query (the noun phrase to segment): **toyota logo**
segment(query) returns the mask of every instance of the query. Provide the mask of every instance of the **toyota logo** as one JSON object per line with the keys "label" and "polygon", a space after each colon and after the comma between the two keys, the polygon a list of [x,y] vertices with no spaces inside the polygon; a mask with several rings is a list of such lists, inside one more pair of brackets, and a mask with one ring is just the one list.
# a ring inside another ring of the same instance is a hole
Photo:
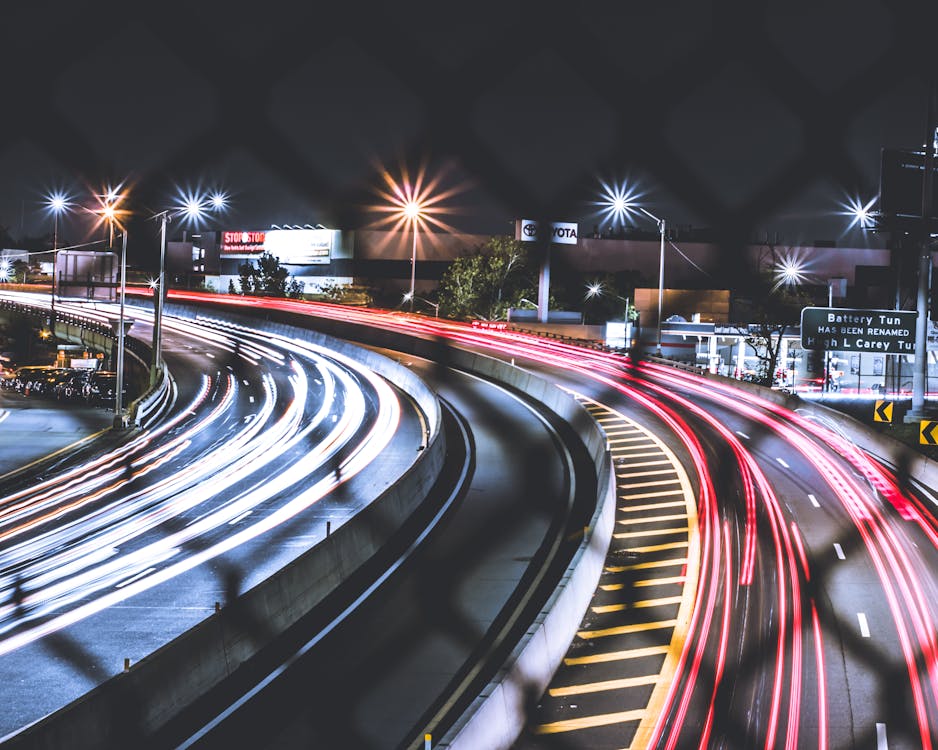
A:
{"label": "toyota logo", "polygon": [[530,237],[535,237],[537,234],[537,225],[534,223],[528,223],[522,226],[522,232],[525,236]]}

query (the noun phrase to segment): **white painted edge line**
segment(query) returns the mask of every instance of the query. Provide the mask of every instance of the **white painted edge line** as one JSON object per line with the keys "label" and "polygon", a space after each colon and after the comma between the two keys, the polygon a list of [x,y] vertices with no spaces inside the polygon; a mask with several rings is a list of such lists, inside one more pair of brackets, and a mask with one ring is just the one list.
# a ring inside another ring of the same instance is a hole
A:
{"label": "white painted edge line", "polygon": [[808,494],[808,498],[814,507],[819,508],[820,504],[816,497],[812,494]]}
{"label": "white painted edge line", "polygon": [[868,622],[865,614],[861,612],[857,614],[860,630],[861,636],[864,638],[870,638],[870,632]]}
{"label": "white painted edge line", "polygon": [[842,560],[846,560],[842,547],[839,543],[834,543],[833,547],[838,558]]}

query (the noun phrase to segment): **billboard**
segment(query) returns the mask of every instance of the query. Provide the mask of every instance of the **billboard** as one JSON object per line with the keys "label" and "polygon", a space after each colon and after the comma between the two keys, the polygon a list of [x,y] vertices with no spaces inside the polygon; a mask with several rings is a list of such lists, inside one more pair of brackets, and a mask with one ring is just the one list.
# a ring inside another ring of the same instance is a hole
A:
{"label": "billboard", "polygon": [[801,321],[801,344],[804,349],[813,350],[855,352],[875,352],[891,354],[914,354],[917,315],[915,311],[877,310],[807,307],[802,310]]}
{"label": "billboard", "polygon": [[[578,224],[568,222],[552,222],[549,226],[549,239],[551,243],[576,245],[578,241]],[[516,225],[516,239],[523,241],[537,241],[542,239],[540,234],[541,230],[540,223],[534,220],[519,219]]]}
{"label": "billboard", "polygon": [[239,254],[260,254],[264,251],[265,235],[265,231],[223,231],[221,237],[220,254],[224,255]]}
{"label": "billboard", "polygon": [[326,264],[330,263],[335,231],[330,229],[291,229],[289,230],[273,230],[267,231],[264,241],[264,250],[278,258],[281,263],[288,265],[307,265]]}

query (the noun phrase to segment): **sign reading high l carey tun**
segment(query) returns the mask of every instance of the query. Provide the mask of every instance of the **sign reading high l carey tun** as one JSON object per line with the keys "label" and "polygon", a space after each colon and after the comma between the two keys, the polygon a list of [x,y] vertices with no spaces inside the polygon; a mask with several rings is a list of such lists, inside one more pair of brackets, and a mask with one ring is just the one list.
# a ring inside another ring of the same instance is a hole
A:
{"label": "sign reading high l carey tun", "polygon": [[833,351],[870,352],[893,354],[914,354],[917,315],[915,311],[876,310],[806,307],[801,314],[801,342],[804,349]]}

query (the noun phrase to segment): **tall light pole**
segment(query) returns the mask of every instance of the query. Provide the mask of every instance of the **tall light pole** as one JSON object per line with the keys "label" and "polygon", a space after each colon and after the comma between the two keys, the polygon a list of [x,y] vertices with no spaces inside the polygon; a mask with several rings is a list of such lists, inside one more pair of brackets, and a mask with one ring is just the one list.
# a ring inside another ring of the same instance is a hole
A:
{"label": "tall light pole", "polygon": [[128,234],[125,227],[122,234],[121,269],[120,302],[119,324],[117,333],[118,341],[118,347],[116,371],[115,405],[114,426],[121,428],[125,426],[123,410],[124,353],[125,349],[125,336],[126,332],[125,323],[126,273],[126,262]]}
{"label": "tall light pole", "polygon": [[411,270],[409,295],[410,305],[410,310],[413,311],[415,288],[415,277],[416,255],[418,231],[418,223],[422,215],[422,206],[415,198],[407,201],[403,207],[403,214],[411,225],[413,237],[412,242]]}
{"label": "tall light pole", "polygon": [[164,302],[166,294],[165,269],[168,223],[174,218],[182,216],[189,222],[196,222],[208,210],[223,211],[227,206],[227,198],[224,193],[215,193],[209,199],[193,194],[185,195],[181,206],[159,212],[152,217],[160,219],[160,265],[155,287],[155,300],[151,371],[150,376],[151,385],[156,382],[162,362],[162,323]]}
{"label": "tall light pole", "polygon": [[69,198],[66,194],[59,192],[50,193],[46,198],[46,204],[47,210],[51,212],[53,216],[53,244],[52,251],[53,255],[51,293],[51,315],[50,326],[54,331],[55,319],[56,286],[57,280],[57,261],[58,247],[57,243],[58,233],[58,225],[59,215],[68,210],[72,204]]}
{"label": "tall light pole", "polygon": [[657,331],[657,354],[661,356],[662,326],[662,313],[664,285],[664,274],[666,231],[666,223],[665,219],[657,217],[648,210],[635,202],[641,197],[635,190],[622,185],[610,185],[602,182],[602,198],[598,203],[602,208],[604,214],[623,223],[625,216],[632,212],[640,212],[649,218],[657,224],[660,238]]}

